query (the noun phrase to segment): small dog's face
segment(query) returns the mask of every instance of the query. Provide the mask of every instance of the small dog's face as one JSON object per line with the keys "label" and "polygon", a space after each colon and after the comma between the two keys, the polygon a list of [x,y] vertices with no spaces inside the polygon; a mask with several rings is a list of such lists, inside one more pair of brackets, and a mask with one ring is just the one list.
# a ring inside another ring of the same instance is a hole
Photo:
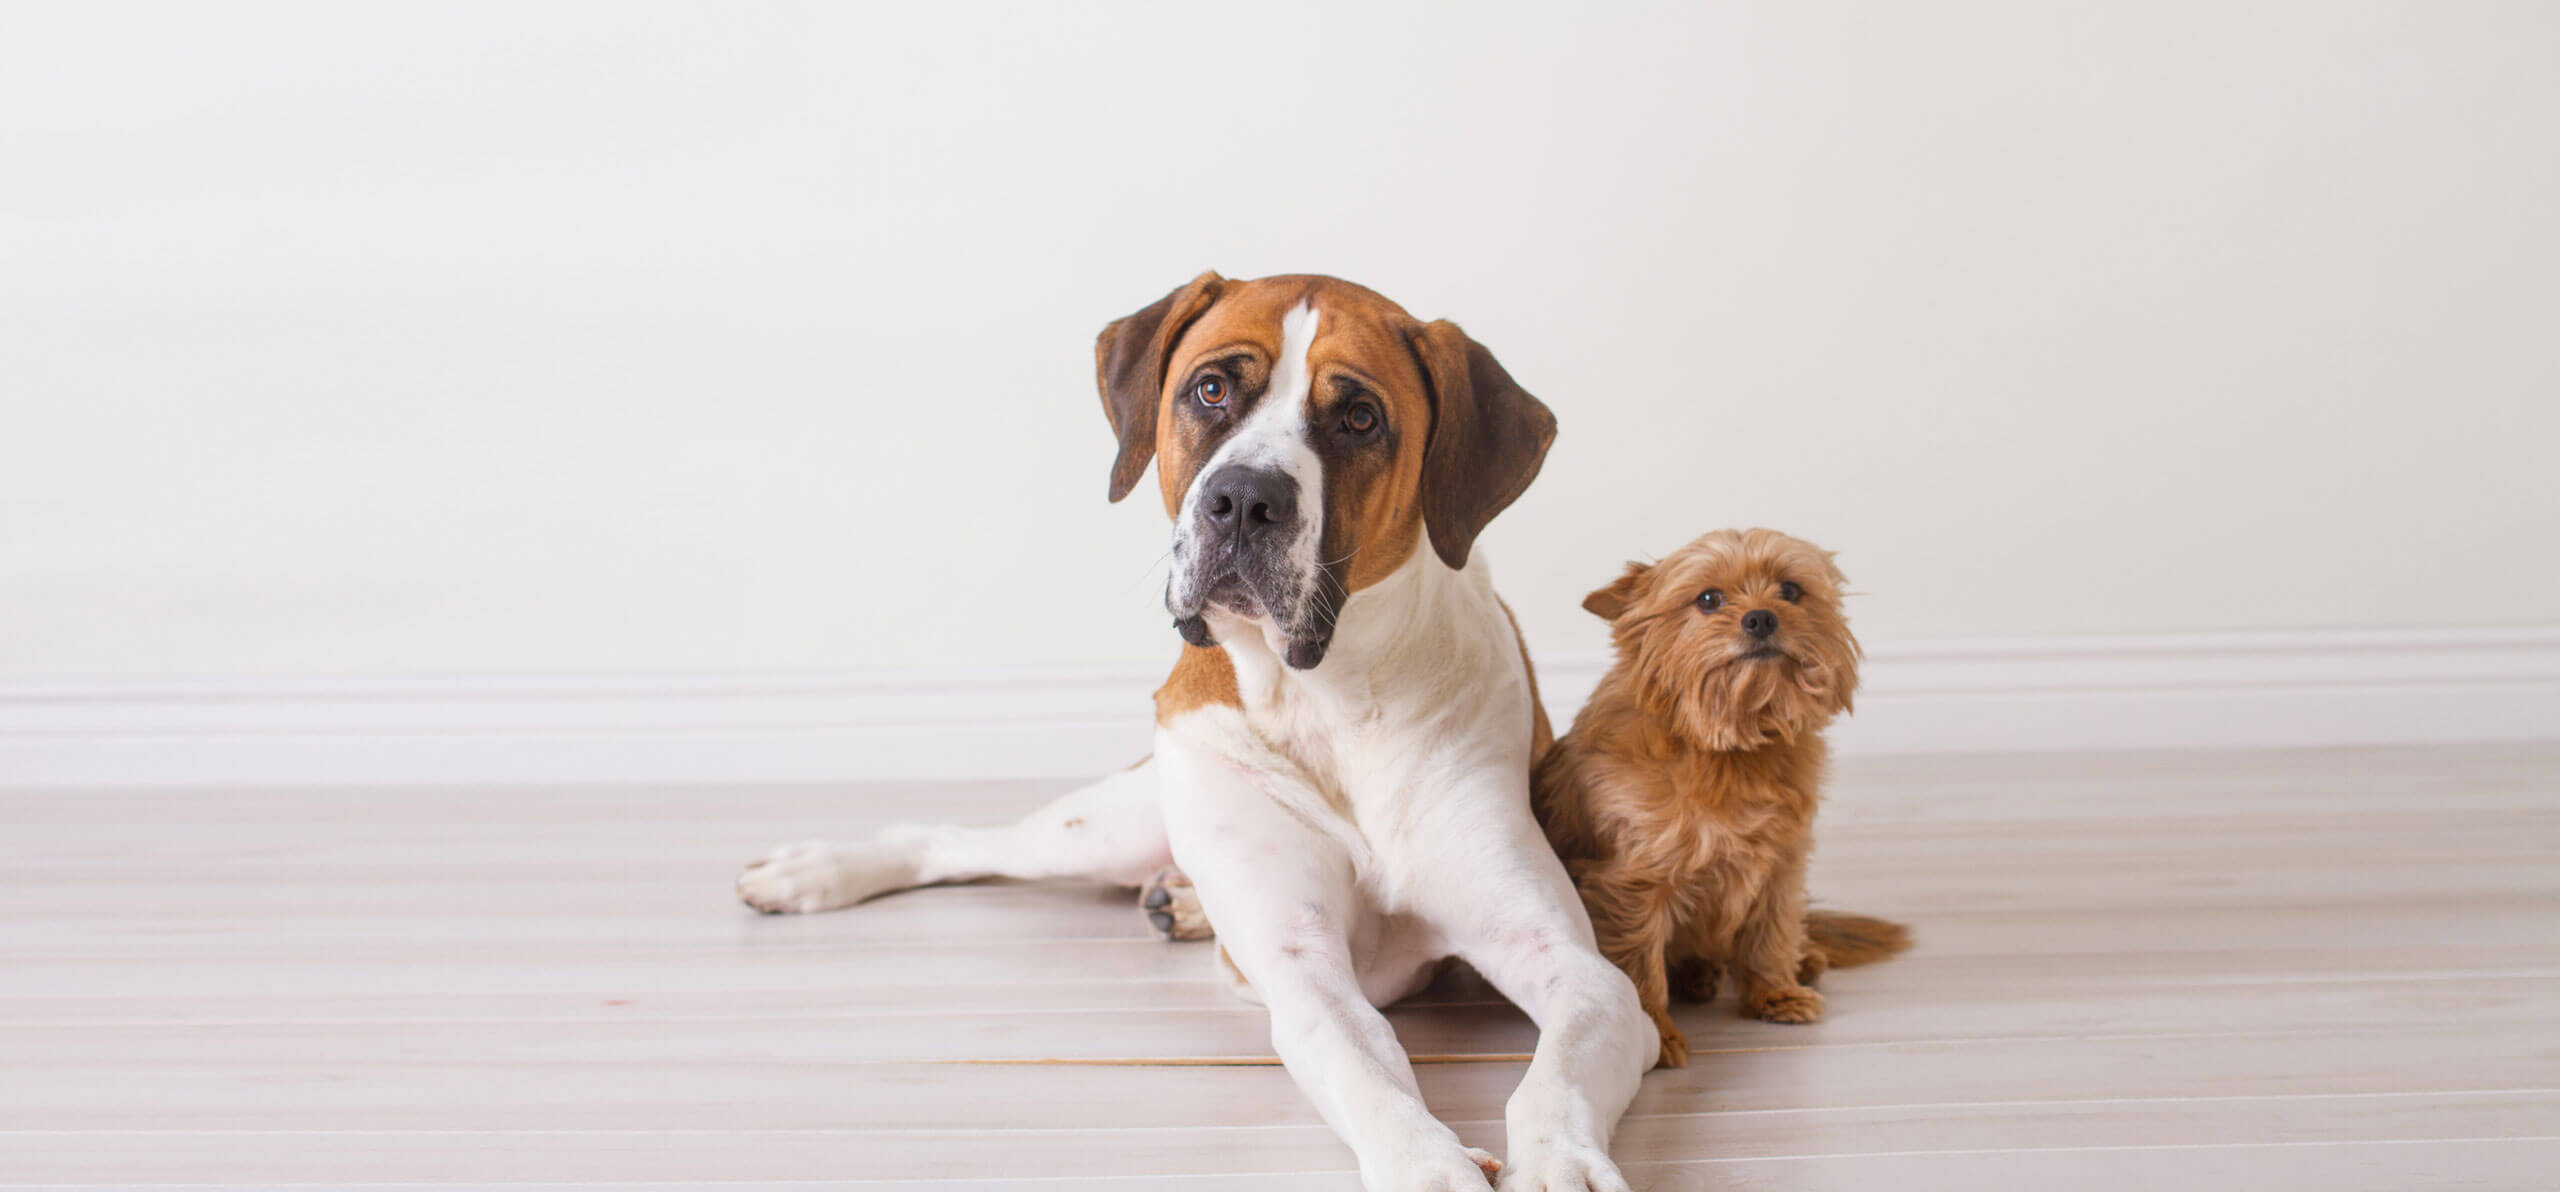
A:
{"label": "small dog's face", "polygon": [[1616,649],[1631,669],[1646,703],[1709,750],[1739,750],[1811,736],[1850,706],[1861,652],[1841,608],[1843,577],[1827,553],[1804,541],[1766,529],[1712,531],[1683,546],[1655,565],[1631,564],[1618,581],[1587,596],[1583,607],[1611,622]]}

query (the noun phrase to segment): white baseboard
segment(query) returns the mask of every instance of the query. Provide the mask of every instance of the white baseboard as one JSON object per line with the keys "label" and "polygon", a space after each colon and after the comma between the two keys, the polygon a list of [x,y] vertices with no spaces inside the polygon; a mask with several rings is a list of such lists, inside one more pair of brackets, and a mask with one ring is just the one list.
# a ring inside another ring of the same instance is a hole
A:
{"label": "white baseboard", "polygon": [[[0,786],[744,782],[1074,776],[1107,773],[1150,748],[1151,694],[1162,668],[1099,667],[728,677],[484,678],[0,684]],[[2560,627],[2519,629],[2321,632],[1880,644],[1872,649],[1855,716],[1833,732],[1841,752],[1876,753],[2283,747],[2560,740]],[[1540,658],[1539,678],[1560,730],[1603,670],[1603,658]]]}

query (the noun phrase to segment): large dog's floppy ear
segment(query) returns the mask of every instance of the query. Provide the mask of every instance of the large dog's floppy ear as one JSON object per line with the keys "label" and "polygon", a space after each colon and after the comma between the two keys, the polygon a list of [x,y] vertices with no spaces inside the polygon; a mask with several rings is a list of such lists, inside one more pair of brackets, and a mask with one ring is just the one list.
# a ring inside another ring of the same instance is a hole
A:
{"label": "large dog's floppy ear", "polygon": [[1185,329],[1213,304],[1226,283],[1216,272],[1204,272],[1187,284],[1137,312],[1109,323],[1097,337],[1095,347],[1098,390],[1109,422],[1118,439],[1118,451],[1110,480],[1109,499],[1116,504],[1133,489],[1154,456],[1158,409],[1169,354]]}
{"label": "large dog's floppy ear", "polygon": [[1592,592],[1583,599],[1582,605],[1586,610],[1603,619],[1614,623],[1634,604],[1642,589],[1643,582],[1653,568],[1648,564],[1630,562],[1621,576],[1609,585]]}
{"label": "large dog's floppy ear", "polygon": [[1557,427],[1552,413],[1511,378],[1491,353],[1446,320],[1423,324],[1409,335],[1431,389],[1433,424],[1423,463],[1420,499],[1425,525],[1435,549],[1451,568],[1463,568],[1479,531],[1525,490],[1537,474]]}

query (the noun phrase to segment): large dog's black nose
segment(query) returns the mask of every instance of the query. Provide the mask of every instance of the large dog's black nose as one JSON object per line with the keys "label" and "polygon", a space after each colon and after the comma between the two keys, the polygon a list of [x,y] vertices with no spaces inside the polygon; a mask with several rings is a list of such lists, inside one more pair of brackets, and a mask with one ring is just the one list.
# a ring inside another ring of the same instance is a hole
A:
{"label": "large dog's black nose", "polygon": [[1741,620],[1741,625],[1745,632],[1755,638],[1766,639],[1777,630],[1777,620],[1775,614],[1768,610],[1763,609],[1747,612]]}
{"label": "large dog's black nose", "polygon": [[1292,526],[1298,518],[1298,486],[1294,479],[1278,470],[1238,466],[1225,468],[1208,479],[1201,493],[1198,514],[1206,529],[1233,536],[1238,542],[1248,542],[1267,532]]}

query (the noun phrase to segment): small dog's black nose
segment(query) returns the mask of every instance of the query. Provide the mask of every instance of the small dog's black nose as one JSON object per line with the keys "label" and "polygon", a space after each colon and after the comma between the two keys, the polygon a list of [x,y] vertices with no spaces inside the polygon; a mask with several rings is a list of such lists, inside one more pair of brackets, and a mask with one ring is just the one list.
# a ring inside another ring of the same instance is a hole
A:
{"label": "small dog's black nose", "polygon": [[1755,638],[1766,639],[1777,630],[1777,619],[1773,611],[1764,610],[1754,610],[1745,614],[1741,621],[1741,625],[1745,632]]}
{"label": "small dog's black nose", "polygon": [[1230,467],[1209,478],[1202,491],[1197,513],[1207,528],[1234,535],[1239,541],[1250,541],[1271,528],[1291,526],[1297,520],[1297,481],[1284,473],[1271,469]]}

